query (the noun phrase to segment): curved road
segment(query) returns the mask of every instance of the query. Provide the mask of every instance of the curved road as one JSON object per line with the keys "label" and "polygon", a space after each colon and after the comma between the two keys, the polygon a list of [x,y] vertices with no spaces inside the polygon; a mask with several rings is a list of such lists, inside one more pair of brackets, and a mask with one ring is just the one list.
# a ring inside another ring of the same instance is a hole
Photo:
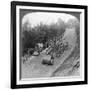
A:
{"label": "curved road", "polygon": [[55,70],[57,70],[60,66],[60,65],[64,64],[63,63],[67,58],[71,54],[75,47],[77,38],[75,30],[75,28],[69,29],[67,28],[65,32],[63,37],[64,41],[68,41],[70,49],[69,47],[69,50],[65,51],[61,56],[60,58],[55,58],[54,61],[54,65],[50,66],[51,65],[45,65],[41,64],[43,56],[45,56],[45,54],[41,54],[38,56],[33,56],[32,60],[31,57],[24,65],[22,62],[21,69],[21,74],[22,76],[20,77],[25,78],[35,78],[44,77],[48,77],[52,76],[53,72],[55,72]]}

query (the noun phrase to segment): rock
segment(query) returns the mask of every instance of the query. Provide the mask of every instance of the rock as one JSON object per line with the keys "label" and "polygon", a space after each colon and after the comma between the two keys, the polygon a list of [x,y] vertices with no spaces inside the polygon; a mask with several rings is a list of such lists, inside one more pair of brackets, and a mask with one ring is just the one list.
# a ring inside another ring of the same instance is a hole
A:
{"label": "rock", "polygon": [[36,50],[33,54],[33,56],[38,56],[39,54]]}
{"label": "rock", "polygon": [[50,55],[46,55],[48,56],[43,57],[42,62],[42,64],[53,65],[54,63],[54,58],[50,58],[52,57]]}

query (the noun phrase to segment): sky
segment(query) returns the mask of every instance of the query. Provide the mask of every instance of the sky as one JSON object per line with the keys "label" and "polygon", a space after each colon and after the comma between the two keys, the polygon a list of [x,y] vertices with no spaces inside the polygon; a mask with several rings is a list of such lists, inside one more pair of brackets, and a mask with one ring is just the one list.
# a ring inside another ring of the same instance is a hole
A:
{"label": "sky", "polygon": [[37,26],[38,23],[39,25],[42,21],[43,24],[50,25],[52,23],[56,23],[59,18],[61,19],[66,23],[68,20],[73,19],[78,19],[74,16],[69,14],[63,13],[58,13],[44,12],[32,12],[34,13],[29,13],[25,15],[22,19],[22,25],[27,22],[29,23],[27,24],[31,27]]}

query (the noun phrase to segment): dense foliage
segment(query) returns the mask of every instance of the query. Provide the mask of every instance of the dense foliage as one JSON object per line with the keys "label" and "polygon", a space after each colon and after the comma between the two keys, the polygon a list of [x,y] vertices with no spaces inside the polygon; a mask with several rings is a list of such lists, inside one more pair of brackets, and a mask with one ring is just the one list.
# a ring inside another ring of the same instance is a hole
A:
{"label": "dense foliage", "polygon": [[45,25],[41,23],[36,26],[32,28],[27,26],[27,23],[24,24],[22,28],[22,35],[21,40],[22,38],[22,45],[21,43],[22,47],[22,53],[23,55],[27,53],[28,49],[35,49],[35,45],[38,43],[43,43],[44,46],[44,48],[47,42],[50,43],[47,41],[52,40],[54,40],[54,38],[59,36],[63,34],[62,33],[65,31],[65,24],[64,23],[60,18],[57,23],[53,23],[49,25]]}

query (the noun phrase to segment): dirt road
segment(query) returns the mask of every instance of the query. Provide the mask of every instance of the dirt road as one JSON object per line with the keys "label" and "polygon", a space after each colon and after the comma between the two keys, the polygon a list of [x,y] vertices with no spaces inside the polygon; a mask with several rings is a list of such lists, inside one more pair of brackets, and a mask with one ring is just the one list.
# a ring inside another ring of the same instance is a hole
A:
{"label": "dirt road", "polygon": [[22,76],[20,77],[25,78],[35,78],[48,77],[52,76],[52,75],[63,63],[69,56],[71,54],[75,47],[76,43],[77,36],[76,35],[75,29],[74,28],[72,29],[66,29],[65,33],[64,34],[64,38],[63,36],[64,41],[68,41],[69,45],[70,48],[62,54],[60,58],[55,58],[54,61],[54,65],[49,66],[51,65],[44,65],[40,62],[42,62],[42,58],[46,55],[44,53],[39,55],[40,56],[33,56],[32,60],[31,57],[24,65],[22,62],[21,67],[21,74]]}

